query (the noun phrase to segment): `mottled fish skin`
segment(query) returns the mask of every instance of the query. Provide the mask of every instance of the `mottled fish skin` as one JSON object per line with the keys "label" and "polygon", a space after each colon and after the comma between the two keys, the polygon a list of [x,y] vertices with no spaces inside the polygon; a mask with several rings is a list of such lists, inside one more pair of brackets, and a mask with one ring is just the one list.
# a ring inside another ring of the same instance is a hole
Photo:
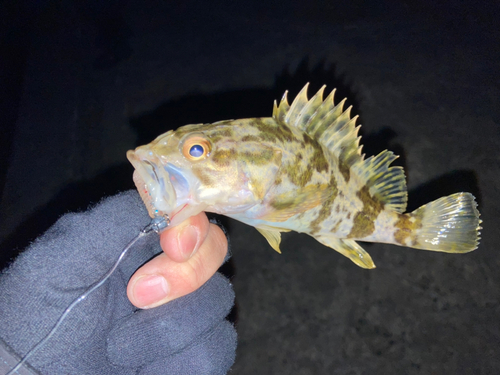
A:
{"label": "mottled fish skin", "polygon": [[[137,170],[134,180],[152,216],[165,213],[171,216],[174,225],[203,210],[222,214],[256,227],[266,238],[272,247],[279,252],[280,232],[293,231],[309,234],[325,245],[334,248],[363,268],[375,268],[372,259],[355,241],[381,242],[422,249],[450,252],[467,252],[478,248],[480,221],[474,198],[470,193],[458,193],[430,203],[411,213],[404,214],[407,201],[405,176],[402,167],[389,166],[397,157],[390,151],[365,159],[359,144],[357,117],[351,118],[351,108],[343,109],[345,100],[334,105],[333,97],[335,90],[323,101],[324,86],[313,98],[307,99],[307,84],[289,106],[286,92],[279,105],[275,103],[272,117],[222,121],[211,124],[188,125],[162,135],[149,144],[128,152],[127,156]],[[204,153],[200,158],[197,153],[200,146]]]}

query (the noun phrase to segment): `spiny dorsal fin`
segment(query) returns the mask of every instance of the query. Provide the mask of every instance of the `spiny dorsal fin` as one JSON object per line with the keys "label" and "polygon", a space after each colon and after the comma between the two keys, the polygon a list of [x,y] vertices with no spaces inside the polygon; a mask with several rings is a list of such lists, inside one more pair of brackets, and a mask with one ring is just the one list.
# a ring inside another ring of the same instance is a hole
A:
{"label": "spiny dorsal fin", "polygon": [[363,185],[368,187],[371,196],[384,204],[385,208],[401,213],[405,212],[407,201],[407,192],[405,176],[403,168],[398,166],[390,167],[390,164],[399,157],[390,151],[386,150],[376,156],[372,156],[367,159],[357,163],[352,166],[352,170]]}
{"label": "spiny dorsal fin", "polygon": [[351,118],[350,114],[352,107],[343,110],[345,99],[335,106],[333,98],[335,91],[334,89],[324,101],[323,98],[323,93],[326,86],[323,86],[309,101],[307,97],[307,89],[309,84],[306,84],[294,100],[290,106],[288,103],[286,91],[279,105],[274,102],[273,115],[274,119],[286,124],[300,129],[319,142],[327,149],[336,156],[338,160],[345,164],[344,167],[348,168],[355,163],[363,160],[359,143],[358,133],[359,127],[354,126],[358,117]]}

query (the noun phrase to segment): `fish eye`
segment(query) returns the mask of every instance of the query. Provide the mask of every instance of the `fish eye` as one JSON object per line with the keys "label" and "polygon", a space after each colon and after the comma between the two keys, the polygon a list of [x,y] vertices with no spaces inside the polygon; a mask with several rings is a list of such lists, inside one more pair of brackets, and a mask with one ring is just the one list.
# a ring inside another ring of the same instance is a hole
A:
{"label": "fish eye", "polygon": [[202,145],[198,144],[196,144],[190,147],[192,148],[189,149],[189,153],[192,157],[197,158],[202,157],[205,152],[205,151]]}
{"label": "fish eye", "polygon": [[209,140],[204,137],[199,135],[195,135],[188,138],[183,141],[182,146],[182,152],[184,156],[189,160],[194,161],[203,159],[210,155],[211,148],[211,144]]}

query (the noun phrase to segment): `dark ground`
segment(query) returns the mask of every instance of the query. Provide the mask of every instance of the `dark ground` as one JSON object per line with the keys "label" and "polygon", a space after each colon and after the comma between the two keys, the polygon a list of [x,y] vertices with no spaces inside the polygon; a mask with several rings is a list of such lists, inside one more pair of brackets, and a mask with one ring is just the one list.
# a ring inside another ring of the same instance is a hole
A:
{"label": "dark ground", "polygon": [[311,93],[323,84],[340,89],[338,99],[346,95],[361,118],[364,150],[369,156],[388,148],[401,155],[408,179],[410,210],[439,196],[469,190],[478,198],[484,229],[479,250],[463,255],[432,253],[379,244],[366,245],[378,268],[367,272],[305,235],[291,234],[284,236],[281,256],[273,251],[255,229],[228,220],[233,256],[227,271],[232,273],[237,302],[235,313],[239,343],[233,374],[500,374],[500,258],[498,254],[500,201],[500,119],[499,6],[495,1],[473,3],[448,1],[435,3],[384,1],[324,2],[312,0],[298,2],[274,2],[256,6],[250,2],[229,2],[225,7],[184,1],[181,6],[147,5],[141,2],[87,2],[86,6],[58,5],[51,1],[3,3],[1,28],[3,108],[0,156],[0,258],[3,265],[65,212],[84,208],[104,196],[134,187],[125,152],[165,131],[185,124],[271,115],[273,101],[289,88],[292,98],[305,83],[311,81]]}

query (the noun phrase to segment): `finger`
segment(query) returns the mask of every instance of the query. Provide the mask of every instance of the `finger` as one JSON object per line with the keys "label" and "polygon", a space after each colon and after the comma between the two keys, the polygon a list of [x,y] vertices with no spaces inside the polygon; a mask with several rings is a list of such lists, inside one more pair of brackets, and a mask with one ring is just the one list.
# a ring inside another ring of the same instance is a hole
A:
{"label": "finger", "polygon": [[[160,242],[164,252],[141,267],[132,277],[128,284],[127,293],[130,301],[136,306],[142,308],[150,308],[155,307],[190,293],[197,289],[207,281],[217,270],[223,262],[227,251],[227,240],[221,229],[214,224],[209,224],[205,214],[201,214],[187,220],[182,224],[167,231],[161,237]],[[186,261],[181,261],[188,252],[192,254]],[[191,251],[183,246],[190,243],[193,247]],[[191,225],[194,229],[194,233],[191,229],[183,231]]]}
{"label": "finger", "polygon": [[195,216],[191,217],[172,229],[167,230],[161,233],[160,238],[160,243],[163,250],[168,257],[173,260],[179,262],[184,262],[193,256],[205,239],[209,232],[210,224],[205,213],[203,212]]}

